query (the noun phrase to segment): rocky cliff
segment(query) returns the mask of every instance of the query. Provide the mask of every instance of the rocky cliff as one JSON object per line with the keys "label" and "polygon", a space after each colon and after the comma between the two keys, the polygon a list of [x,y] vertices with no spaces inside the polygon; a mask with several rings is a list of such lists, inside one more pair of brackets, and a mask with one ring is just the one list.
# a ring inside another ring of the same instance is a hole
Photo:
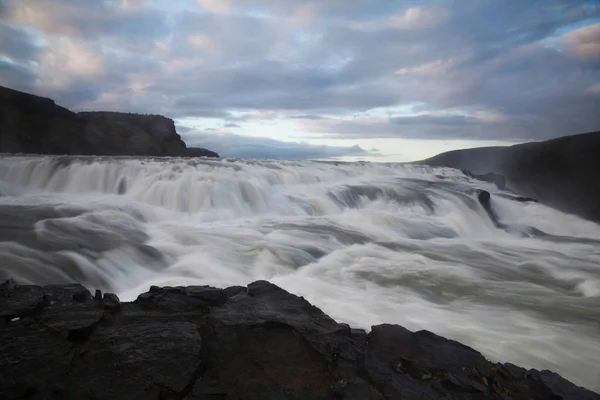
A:
{"label": "rocky cliff", "polygon": [[589,133],[562,137],[557,139],[541,142],[535,142],[506,147],[491,147],[460,150],[443,153],[419,163],[437,166],[444,166],[468,170],[474,174],[485,174],[492,173],[504,175],[508,188],[564,211],[577,214],[600,223],[600,185],[596,184],[600,167],[600,131]]}
{"label": "rocky cliff", "polygon": [[40,97],[6,88],[0,86],[0,153],[65,154],[90,155],[117,155],[197,157],[199,156],[218,157],[216,153],[204,149],[188,148],[177,133],[173,120],[159,115],[145,115],[110,112],[93,112],[75,113],[57,105],[51,99]]}
{"label": "rocky cliff", "polygon": [[314,399],[380,400],[399,399],[554,399],[600,400],[599,395],[575,385],[549,371],[525,370],[514,365],[489,362],[475,350],[427,331],[411,332],[398,325],[377,325],[369,333],[336,322],[302,298],[293,295],[266,281],[255,282],[245,287],[231,287],[223,290],[205,286],[151,288],[131,303],[121,303],[114,294],[91,293],[80,285],[19,286],[9,279],[0,288],[0,399]]}

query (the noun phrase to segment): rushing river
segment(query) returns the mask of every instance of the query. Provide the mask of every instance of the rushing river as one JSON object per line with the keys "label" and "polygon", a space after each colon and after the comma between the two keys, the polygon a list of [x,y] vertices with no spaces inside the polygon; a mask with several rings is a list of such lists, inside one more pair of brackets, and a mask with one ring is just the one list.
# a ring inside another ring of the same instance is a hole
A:
{"label": "rushing river", "polygon": [[[312,302],[338,321],[365,328],[384,322],[397,323],[413,330],[426,329],[472,346],[492,360],[508,361],[527,367],[553,370],[590,389],[600,390],[600,226],[536,203],[522,203],[503,197],[503,193],[490,184],[472,179],[455,170],[394,164],[275,161],[77,157],[33,157],[7,156],[0,158],[0,278],[12,277],[19,283],[43,284],[78,281],[90,288],[116,292],[122,299],[131,300],[152,285],[208,284],[223,287],[265,278]],[[475,196],[478,188],[492,192],[491,204],[504,229],[496,227]]]}

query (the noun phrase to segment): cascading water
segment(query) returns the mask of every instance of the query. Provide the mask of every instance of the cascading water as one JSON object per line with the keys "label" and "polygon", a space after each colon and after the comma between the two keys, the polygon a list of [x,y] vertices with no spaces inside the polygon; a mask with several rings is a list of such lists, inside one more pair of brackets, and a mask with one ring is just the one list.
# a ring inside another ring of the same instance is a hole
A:
{"label": "cascading water", "polygon": [[[600,318],[600,226],[535,203],[520,203],[503,197],[492,185],[475,181],[455,170],[388,164],[179,159],[7,156],[0,159],[0,278],[14,277],[19,283],[45,284],[78,281],[89,287],[112,291],[129,300],[152,285],[207,284],[224,287],[265,278],[309,300],[337,320],[368,329],[371,325],[386,322],[400,324],[414,330],[425,329],[460,341],[481,351],[490,359],[513,362],[525,366],[550,369],[592,389],[600,390],[600,335],[598,329]],[[492,191],[492,205],[507,230],[496,227],[475,197],[477,188]]]}

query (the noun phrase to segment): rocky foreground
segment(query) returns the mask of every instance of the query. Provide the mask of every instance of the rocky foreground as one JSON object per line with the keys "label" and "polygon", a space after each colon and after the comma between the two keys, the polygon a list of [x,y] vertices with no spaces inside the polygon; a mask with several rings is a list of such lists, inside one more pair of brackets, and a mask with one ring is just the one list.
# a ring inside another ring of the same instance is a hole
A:
{"label": "rocky foreground", "polygon": [[491,363],[475,350],[427,331],[411,332],[398,325],[374,325],[370,333],[338,323],[304,300],[266,281],[255,282],[245,287],[231,287],[223,290],[206,286],[172,287],[152,287],[131,303],[121,303],[114,294],[91,293],[81,285],[18,286],[11,279],[0,286],[0,399],[374,399],[600,399],[599,395],[577,386],[549,371],[526,370],[511,364]]}

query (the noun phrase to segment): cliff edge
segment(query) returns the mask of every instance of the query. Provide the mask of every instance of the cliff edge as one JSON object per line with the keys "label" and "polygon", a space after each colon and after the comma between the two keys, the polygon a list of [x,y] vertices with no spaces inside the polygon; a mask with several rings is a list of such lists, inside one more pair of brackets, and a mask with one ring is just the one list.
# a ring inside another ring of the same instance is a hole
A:
{"label": "cliff edge", "polygon": [[533,198],[563,211],[576,214],[600,223],[600,185],[596,184],[600,167],[600,131],[569,136],[541,142],[534,142],[505,147],[487,147],[452,151],[440,154],[418,163],[436,166],[443,166],[467,170],[474,174],[500,174],[504,176],[507,187],[525,196]]}
{"label": "cliff edge", "polygon": [[171,287],[152,287],[131,303],[121,303],[115,294],[92,294],[81,285],[20,286],[8,279],[0,289],[0,399],[295,399],[299,400],[336,399],[359,400],[428,399],[546,399],[600,400],[599,395],[577,386],[549,371],[526,370],[515,365],[489,362],[476,350],[426,331],[412,332],[398,325],[377,325],[369,333],[336,322],[308,302],[266,281],[255,282],[245,287],[216,288],[205,286]]}
{"label": "cliff edge", "polygon": [[56,104],[53,100],[17,91],[0,86],[0,153],[52,154],[61,155],[112,155],[194,157],[204,156],[218,158],[218,154],[205,149],[188,148],[176,131],[173,120],[159,115],[146,115],[111,112],[89,112],[75,113]]}

